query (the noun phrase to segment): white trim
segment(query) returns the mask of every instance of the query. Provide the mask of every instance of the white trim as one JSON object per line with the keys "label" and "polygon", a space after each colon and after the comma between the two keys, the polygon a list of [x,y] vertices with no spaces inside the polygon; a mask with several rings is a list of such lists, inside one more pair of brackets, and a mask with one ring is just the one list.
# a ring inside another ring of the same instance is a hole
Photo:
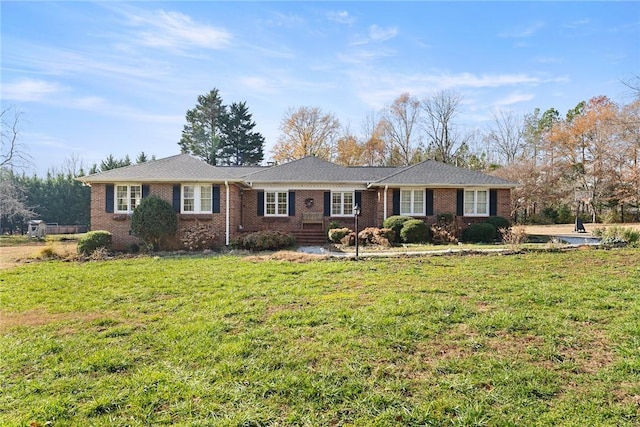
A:
{"label": "white trim", "polygon": [[[463,189],[463,216],[470,217],[490,217],[490,188],[478,187],[468,187]],[[478,192],[486,192],[486,202],[485,207],[486,209],[486,213],[478,213]],[[466,200],[467,192],[474,192],[474,201],[473,213],[467,213],[466,204],[467,206]]]}
{"label": "white trim", "polygon": [[[411,216],[426,216],[426,192],[424,187],[416,188],[405,188],[399,188],[400,193],[399,198],[400,196],[400,215]],[[403,212],[402,207],[402,192],[407,191],[411,192],[410,203],[410,212]],[[415,203],[414,204],[415,193],[419,191],[422,192],[422,211],[418,212],[414,211],[414,207]]]}
{"label": "white trim", "polygon": [[[335,218],[346,217],[353,217],[353,209],[356,203],[355,200],[355,191],[330,191],[330,216]],[[352,213],[345,213],[345,205],[344,198],[345,194],[350,194],[352,198]],[[333,210],[334,204],[333,198],[335,194],[340,194],[340,214],[334,214]]]}
{"label": "white trim", "polygon": [[[201,183],[184,183],[180,184],[181,186],[180,201],[180,213],[188,215],[191,214],[213,214],[213,185],[210,183]],[[185,197],[185,190],[184,190],[186,186],[193,187],[194,191],[193,197],[194,203],[194,209],[191,211],[185,211],[184,205]],[[208,187],[211,193],[210,196],[210,210],[202,210],[201,208],[202,196],[201,192],[203,187]]]}
{"label": "white trim", "polygon": [[[289,190],[285,190],[271,189],[269,190],[264,190],[264,217],[287,217],[289,214]],[[268,198],[268,193],[274,193],[275,195],[274,204],[275,202],[275,209],[276,213],[270,214],[267,212]],[[278,201],[278,194],[282,193],[286,195],[285,202],[285,214],[278,213],[279,202]]]}
{"label": "white trim", "polygon": [[[136,203],[136,208],[142,200],[143,194],[143,187],[142,183],[132,182],[122,183],[113,183],[114,187],[114,199],[113,212],[119,214],[128,214],[132,213],[135,208],[131,206],[131,187],[136,186],[140,187],[140,200]],[[118,210],[118,187],[127,187],[127,194],[126,198],[127,202],[127,210]]]}
{"label": "white trim", "polygon": [[[229,247],[230,241],[230,204],[229,183],[225,179],[224,185],[225,184],[226,197],[225,210],[226,210],[225,215],[225,245]],[[212,209],[213,207],[213,189],[212,191]]]}

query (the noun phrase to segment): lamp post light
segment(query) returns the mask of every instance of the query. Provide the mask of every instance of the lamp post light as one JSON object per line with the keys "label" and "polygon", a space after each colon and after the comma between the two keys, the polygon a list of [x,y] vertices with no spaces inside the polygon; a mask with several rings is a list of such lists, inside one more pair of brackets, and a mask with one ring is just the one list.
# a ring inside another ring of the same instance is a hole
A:
{"label": "lamp post light", "polygon": [[355,220],[355,258],[357,261],[359,254],[359,243],[358,232],[359,234],[358,227],[358,218],[361,212],[361,209],[358,204],[356,204],[353,209],[354,216]]}

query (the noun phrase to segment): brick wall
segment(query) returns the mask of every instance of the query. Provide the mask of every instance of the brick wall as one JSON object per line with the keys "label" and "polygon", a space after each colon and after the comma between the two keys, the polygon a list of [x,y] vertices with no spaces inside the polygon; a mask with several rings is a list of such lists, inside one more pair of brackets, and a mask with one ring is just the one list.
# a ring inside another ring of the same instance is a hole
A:
{"label": "brick wall", "polygon": [[[93,184],[91,188],[91,230],[106,230],[112,233],[113,243],[113,248],[117,250],[124,250],[132,243],[140,244],[140,240],[130,234],[131,226],[131,215],[112,213],[107,213],[105,208],[106,184]],[[175,240],[171,245],[178,249],[181,245],[179,240],[184,230],[199,223],[211,223],[217,232],[217,245],[225,245],[226,209],[226,190],[224,184],[220,184],[220,213],[210,214],[178,214],[178,232]],[[230,185],[230,213],[231,217],[230,228],[231,237],[237,233],[237,224],[239,224],[240,212],[239,206],[240,190],[236,185]],[[172,204],[173,194],[173,184],[161,183],[150,184],[149,194],[158,196]]]}

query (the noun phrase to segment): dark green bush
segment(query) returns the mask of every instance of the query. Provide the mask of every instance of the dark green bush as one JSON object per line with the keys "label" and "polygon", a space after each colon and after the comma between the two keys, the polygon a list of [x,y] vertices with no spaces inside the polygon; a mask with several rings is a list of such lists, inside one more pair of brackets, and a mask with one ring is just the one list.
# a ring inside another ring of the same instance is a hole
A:
{"label": "dark green bush", "polygon": [[494,226],[496,230],[496,234],[495,234],[494,238],[499,240],[502,236],[499,230],[502,229],[508,229],[512,226],[509,220],[503,217],[499,216],[490,217],[484,222]]}
{"label": "dark green bush", "polygon": [[405,222],[400,232],[401,241],[405,243],[410,243],[427,242],[429,239],[429,228],[425,222],[421,220],[415,219],[411,219]]}
{"label": "dark green bush", "polygon": [[394,215],[396,216],[391,216],[386,219],[383,223],[383,228],[387,228],[393,230],[395,234],[394,233],[396,243],[400,242],[400,233],[403,226],[405,222],[413,218],[406,216]]}
{"label": "dark green bush", "polygon": [[112,235],[110,232],[102,230],[97,230],[86,233],[86,235],[79,239],[77,249],[79,254],[87,256],[91,255],[95,251],[100,248],[104,248],[107,250],[111,250],[112,239]]}
{"label": "dark green bush", "polygon": [[463,231],[462,238],[463,241],[471,243],[490,243],[495,241],[496,232],[497,232],[496,228],[492,224],[486,223],[481,223],[477,224],[474,224],[470,226]]}
{"label": "dark green bush", "polygon": [[328,238],[331,242],[336,243],[340,243],[342,239],[343,238],[350,233],[351,233],[351,230],[345,227],[346,228],[334,228],[329,230],[328,233]]}
{"label": "dark green bush", "polygon": [[177,227],[177,216],[171,204],[155,195],[151,195],[142,199],[138,207],[134,210],[131,221],[131,225],[132,233],[156,250],[162,249],[167,240],[176,235]]}
{"label": "dark green bush", "polygon": [[285,233],[278,231],[265,230],[246,234],[235,239],[231,242],[231,246],[238,249],[244,249],[253,251],[276,250],[291,247],[296,245],[296,238],[291,234]]}

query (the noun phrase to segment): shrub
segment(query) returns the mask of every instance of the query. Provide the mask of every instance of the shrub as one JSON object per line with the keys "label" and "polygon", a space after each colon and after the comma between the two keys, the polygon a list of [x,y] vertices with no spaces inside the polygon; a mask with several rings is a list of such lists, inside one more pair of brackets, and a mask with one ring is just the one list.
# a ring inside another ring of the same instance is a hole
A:
{"label": "shrub", "polygon": [[503,242],[510,245],[515,248],[517,248],[525,242],[527,238],[524,227],[518,226],[519,227],[505,228],[500,228],[498,231],[500,234]]}
{"label": "shrub", "polygon": [[217,244],[217,235],[211,223],[196,223],[196,224],[186,229],[182,234],[181,241],[187,250],[198,251],[215,248]]}
{"label": "shrub", "polygon": [[336,243],[337,243],[341,242],[342,238],[352,232],[351,231],[351,230],[345,227],[346,228],[334,228],[329,230],[328,233],[328,238],[331,242]]}
{"label": "shrub", "polygon": [[455,215],[448,213],[437,215],[436,222],[430,227],[431,239],[434,244],[441,244],[458,243],[458,238],[460,234],[460,230],[457,224]]}
{"label": "shrub", "polygon": [[112,242],[112,235],[110,232],[102,230],[95,230],[87,233],[79,239],[78,244],[78,253],[87,256],[91,255],[95,251],[100,248],[105,248],[105,250],[110,250]]}
{"label": "shrub", "polygon": [[328,231],[332,229],[336,229],[343,228],[343,226],[341,222],[334,220],[333,220],[329,222],[329,224],[327,230]]}
{"label": "shrub", "polygon": [[389,247],[394,239],[394,234],[393,230],[384,228],[369,227],[359,232],[358,237],[360,243],[367,244],[371,244]]}
{"label": "shrub", "polygon": [[425,242],[429,240],[429,228],[425,222],[421,220],[416,219],[412,219],[405,222],[400,232],[401,241],[407,243],[412,243]]}
{"label": "shrub", "polygon": [[463,231],[462,237],[463,241],[473,243],[490,243],[495,241],[496,229],[492,224],[486,223],[478,223],[470,226]]}
{"label": "shrub", "polygon": [[254,251],[275,250],[282,249],[295,246],[296,242],[295,236],[278,231],[265,230],[246,234],[237,238],[232,242],[231,246],[235,248]]}
{"label": "shrub", "polygon": [[628,244],[637,245],[640,241],[640,232],[630,228],[615,226],[604,228],[606,227],[594,228],[592,234],[597,237],[602,237],[602,245],[613,246],[623,246]]}
{"label": "shrub", "polygon": [[145,197],[134,211],[132,216],[131,223],[132,233],[141,239],[146,243],[152,246],[154,250],[161,250],[169,238],[175,236],[177,229],[177,217],[171,204],[155,195],[148,196],[150,197]]}
{"label": "shrub", "polygon": [[406,216],[394,215],[396,216],[391,216],[386,219],[383,223],[383,227],[393,230],[395,234],[394,233],[395,238],[395,242],[400,242],[400,233],[403,226],[405,222],[413,218]]}
{"label": "shrub", "polygon": [[495,239],[500,240],[502,236],[499,230],[503,228],[504,229],[508,229],[512,226],[509,220],[503,217],[497,216],[488,218],[483,222],[490,224],[494,226],[496,230]]}

